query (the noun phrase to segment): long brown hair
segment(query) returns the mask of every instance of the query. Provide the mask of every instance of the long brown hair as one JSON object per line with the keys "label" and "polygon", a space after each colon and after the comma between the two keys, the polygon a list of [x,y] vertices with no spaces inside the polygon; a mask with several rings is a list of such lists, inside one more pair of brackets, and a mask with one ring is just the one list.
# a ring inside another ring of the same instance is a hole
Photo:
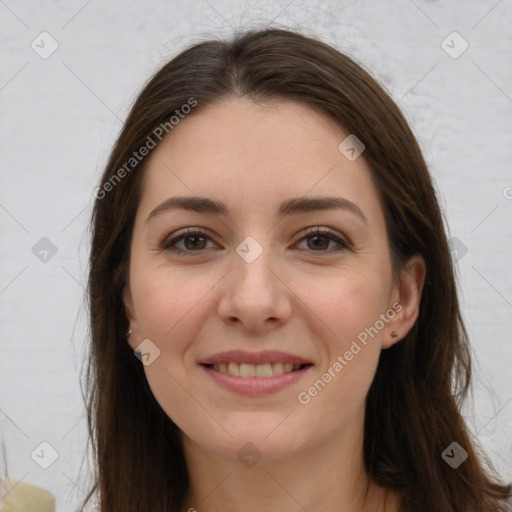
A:
{"label": "long brown hair", "polygon": [[[364,157],[370,166],[384,208],[394,267],[397,271],[411,255],[420,254],[426,262],[426,281],[423,290],[419,318],[407,336],[393,347],[382,351],[376,374],[367,397],[364,437],[364,462],[369,476],[378,484],[398,490],[402,498],[402,511],[485,512],[504,511],[512,490],[494,480],[495,474],[482,459],[459,411],[470,385],[471,365],[467,336],[460,310],[452,258],[433,184],[415,137],[396,104],[358,63],[319,40],[288,30],[266,29],[242,32],[229,40],[210,40],[193,45],[164,65],[147,83],[134,104],[115,145],[99,185],[91,223],[92,239],[89,282],[91,349],[86,378],[89,428],[97,469],[95,490],[99,492],[102,512],[178,511],[189,483],[178,428],[163,411],[152,394],[141,365],[126,341],[127,322],[121,297],[128,275],[131,237],[147,158],[125,165],[150,138],[158,145],[155,129],[168,123],[173,114],[192,99],[197,102],[190,116],[206,105],[234,96],[246,96],[257,101],[274,98],[299,100],[331,116],[349,133],[355,134],[365,145]],[[456,470],[443,460],[442,454],[455,441],[469,454],[467,458]]]}

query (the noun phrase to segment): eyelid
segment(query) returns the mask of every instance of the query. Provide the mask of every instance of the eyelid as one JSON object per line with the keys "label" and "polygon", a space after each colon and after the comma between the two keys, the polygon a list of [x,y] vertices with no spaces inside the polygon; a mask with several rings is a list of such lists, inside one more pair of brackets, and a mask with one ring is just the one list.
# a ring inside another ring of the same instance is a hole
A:
{"label": "eyelid", "polygon": [[[331,228],[320,226],[312,226],[314,227],[305,228],[305,230],[299,235],[300,237],[296,243],[300,242],[304,239],[316,235],[322,235],[327,237],[331,240],[336,242],[343,249],[350,249],[352,245],[347,236],[344,235],[338,231]],[[327,251],[310,251],[308,252],[329,253],[336,252],[338,251],[329,250]]]}
{"label": "eyelid", "polygon": [[[300,232],[298,240],[293,244],[295,245],[307,238],[317,235],[322,235],[328,237],[330,241],[334,241],[338,244],[339,248],[334,250],[321,250],[317,251],[304,249],[299,249],[310,253],[329,254],[352,248],[352,244],[346,236],[332,228],[320,226],[311,226]],[[197,251],[191,251],[178,249],[174,246],[182,240],[190,236],[200,236],[208,240],[213,241],[211,236],[208,234],[208,230],[204,228],[187,227],[168,236],[159,244],[161,250],[173,252],[179,254],[184,254],[191,255],[195,253],[202,254],[207,249],[201,249]]]}
{"label": "eyelid", "polygon": [[[176,243],[189,236],[202,236],[206,238],[211,240],[211,236],[208,234],[208,230],[204,228],[200,228],[189,227],[179,230],[170,235],[165,237],[159,245],[162,250],[171,250],[178,253],[186,253],[191,254],[195,251],[184,251],[180,249],[173,249]],[[196,251],[197,252],[203,252],[201,251]]]}

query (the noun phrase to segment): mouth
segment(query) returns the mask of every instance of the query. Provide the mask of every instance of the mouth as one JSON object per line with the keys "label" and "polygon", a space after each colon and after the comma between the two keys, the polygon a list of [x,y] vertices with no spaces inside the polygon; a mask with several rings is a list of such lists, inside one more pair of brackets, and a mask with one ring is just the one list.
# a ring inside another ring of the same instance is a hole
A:
{"label": "mouth", "polygon": [[315,365],[301,357],[279,351],[267,351],[256,353],[241,351],[230,351],[214,355],[200,361],[198,363],[216,384],[230,391],[246,395],[257,395],[277,392],[295,384]]}
{"label": "mouth", "polygon": [[229,363],[211,364],[202,365],[210,369],[221,373],[239,377],[248,378],[256,377],[261,378],[266,378],[299,371],[309,366],[312,366],[311,363],[301,364],[285,363],[281,362],[257,364],[230,362]]}

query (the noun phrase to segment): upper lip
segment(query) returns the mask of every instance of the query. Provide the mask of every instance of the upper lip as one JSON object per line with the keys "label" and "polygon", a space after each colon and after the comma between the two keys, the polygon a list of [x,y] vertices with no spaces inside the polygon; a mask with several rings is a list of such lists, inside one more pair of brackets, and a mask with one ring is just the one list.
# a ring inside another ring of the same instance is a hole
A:
{"label": "upper lip", "polygon": [[253,364],[255,365],[269,363],[277,363],[308,364],[312,364],[311,362],[301,357],[288,353],[280,351],[272,351],[250,352],[239,350],[232,350],[215,354],[200,360],[199,364],[207,365],[220,364],[228,364],[231,362],[242,364]]}

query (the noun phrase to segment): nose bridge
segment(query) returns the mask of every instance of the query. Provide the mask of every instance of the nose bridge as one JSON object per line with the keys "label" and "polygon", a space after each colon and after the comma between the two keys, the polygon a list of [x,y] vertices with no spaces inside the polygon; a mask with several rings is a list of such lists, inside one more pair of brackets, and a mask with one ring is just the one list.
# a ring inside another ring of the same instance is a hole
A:
{"label": "nose bridge", "polygon": [[276,259],[270,247],[270,237],[263,234],[259,237],[262,243],[252,236],[248,236],[237,246],[228,287],[224,291],[219,307],[219,313],[226,320],[238,319],[247,329],[256,330],[262,327],[267,319],[277,319],[281,322],[290,315],[290,305],[285,296],[286,287],[282,286],[273,269]]}
{"label": "nose bridge", "polygon": [[[247,236],[236,248],[236,253],[237,257],[234,262],[234,284],[245,293],[255,296],[264,289],[267,294],[271,290],[274,276],[269,269],[273,256],[268,241],[270,237],[267,236],[261,244],[254,236]],[[263,234],[258,238],[262,240]]]}

